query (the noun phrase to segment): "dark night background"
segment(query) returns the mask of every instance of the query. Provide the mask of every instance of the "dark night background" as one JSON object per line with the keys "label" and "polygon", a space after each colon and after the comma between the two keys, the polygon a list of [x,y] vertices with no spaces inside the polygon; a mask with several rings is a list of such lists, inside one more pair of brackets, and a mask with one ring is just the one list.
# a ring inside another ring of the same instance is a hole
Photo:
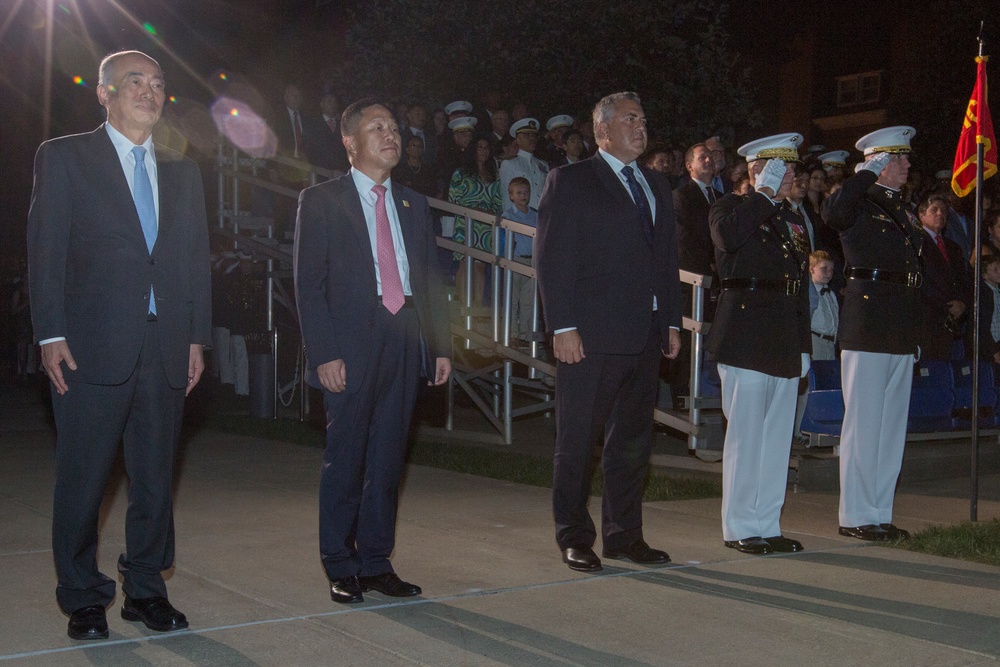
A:
{"label": "dark night background", "polygon": [[[438,0],[2,0],[0,13],[0,276],[6,285],[23,257],[34,151],[44,138],[94,129],[104,118],[95,93],[97,62],[107,53],[127,47],[144,50],[161,62],[173,100],[163,115],[179,132],[178,140],[206,169],[216,139],[206,109],[220,93],[241,97],[266,117],[279,104],[285,83],[300,82],[313,110],[323,84],[333,81],[345,104],[361,93],[376,91],[391,100],[416,99],[437,106],[457,98],[475,100],[493,85],[511,102],[522,98],[536,117],[565,112],[580,116],[603,94],[626,87],[640,91],[658,137],[681,147],[718,132],[732,149],[750,139],[780,131],[800,131],[808,143],[823,142],[830,148],[851,148],[846,139],[868,131],[858,117],[916,126],[916,163],[926,172],[949,168],[972,84],[980,20],[985,18],[988,53],[1000,0],[944,0],[922,3],[897,1],[757,2],[698,0],[617,3],[588,0],[523,0],[518,3]],[[882,71],[879,99],[848,111],[837,108],[835,78],[871,70]],[[47,45],[51,34],[51,99],[46,96]],[[855,122],[838,134],[836,127]]]}

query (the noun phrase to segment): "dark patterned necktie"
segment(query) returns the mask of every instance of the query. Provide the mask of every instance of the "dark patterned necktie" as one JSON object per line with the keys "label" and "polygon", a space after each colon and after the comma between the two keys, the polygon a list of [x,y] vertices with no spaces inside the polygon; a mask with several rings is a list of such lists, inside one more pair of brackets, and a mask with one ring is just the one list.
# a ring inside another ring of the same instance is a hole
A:
{"label": "dark patterned necktie", "polygon": [[653,222],[652,215],[649,203],[645,193],[635,176],[632,166],[624,166],[621,172],[625,177],[641,219],[647,242],[651,244],[653,240]]}

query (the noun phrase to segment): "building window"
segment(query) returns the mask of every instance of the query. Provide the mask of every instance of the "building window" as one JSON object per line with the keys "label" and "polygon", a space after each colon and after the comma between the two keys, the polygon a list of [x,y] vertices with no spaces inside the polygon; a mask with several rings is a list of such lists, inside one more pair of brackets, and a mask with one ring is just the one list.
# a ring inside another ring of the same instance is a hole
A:
{"label": "building window", "polygon": [[880,98],[882,70],[844,76],[836,78],[837,86],[837,106],[842,108],[860,105],[865,105],[878,103]]}

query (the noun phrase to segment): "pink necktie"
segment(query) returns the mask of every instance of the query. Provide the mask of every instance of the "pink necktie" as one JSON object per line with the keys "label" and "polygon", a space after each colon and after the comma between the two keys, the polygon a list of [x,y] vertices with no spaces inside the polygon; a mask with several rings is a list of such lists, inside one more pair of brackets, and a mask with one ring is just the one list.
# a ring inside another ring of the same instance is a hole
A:
{"label": "pink necktie", "polygon": [[376,195],[376,223],[377,257],[382,289],[382,303],[391,314],[395,314],[403,307],[405,299],[394,247],[390,225],[385,202],[386,187],[377,183],[372,189]]}

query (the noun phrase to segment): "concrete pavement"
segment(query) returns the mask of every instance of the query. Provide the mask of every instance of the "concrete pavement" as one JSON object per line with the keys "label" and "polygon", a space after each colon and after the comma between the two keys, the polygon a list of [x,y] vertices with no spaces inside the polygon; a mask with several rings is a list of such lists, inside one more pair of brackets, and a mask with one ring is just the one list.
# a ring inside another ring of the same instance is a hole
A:
{"label": "concrete pavement", "polygon": [[[402,577],[424,587],[419,598],[393,599],[370,592],[362,605],[342,606],[331,603],[318,557],[316,500],[320,449],[207,431],[196,432],[184,444],[176,494],[177,561],[168,581],[171,599],[190,618],[191,630],[164,636],[120,619],[121,594],[108,611],[111,639],[87,644],[66,638],[66,619],[55,605],[50,540],[53,435],[42,408],[30,392],[7,388],[0,414],[0,663],[22,665],[727,665],[987,665],[1000,661],[1000,569],[869,545],[836,535],[836,494],[789,493],[783,520],[784,533],[804,542],[807,552],[791,555],[751,557],[723,548],[719,523],[720,499],[649,503],[644,510],[647,542],[670,552],[674,563],[653,569],[610,560],[599,575],[576,574],[562,564],[554,542],[548,490],[411,465],[401,496],[395,567]],[[896,523],[911,530],[962,521],[968,516],[968,500],[938,488],[899,494]],[[120,474],[106,499],[100,556],[101,570],[112,576],[124,541],[125,480]],[[980,520],[1000,517],[1000,503],[987,499],[980,503]]]}

